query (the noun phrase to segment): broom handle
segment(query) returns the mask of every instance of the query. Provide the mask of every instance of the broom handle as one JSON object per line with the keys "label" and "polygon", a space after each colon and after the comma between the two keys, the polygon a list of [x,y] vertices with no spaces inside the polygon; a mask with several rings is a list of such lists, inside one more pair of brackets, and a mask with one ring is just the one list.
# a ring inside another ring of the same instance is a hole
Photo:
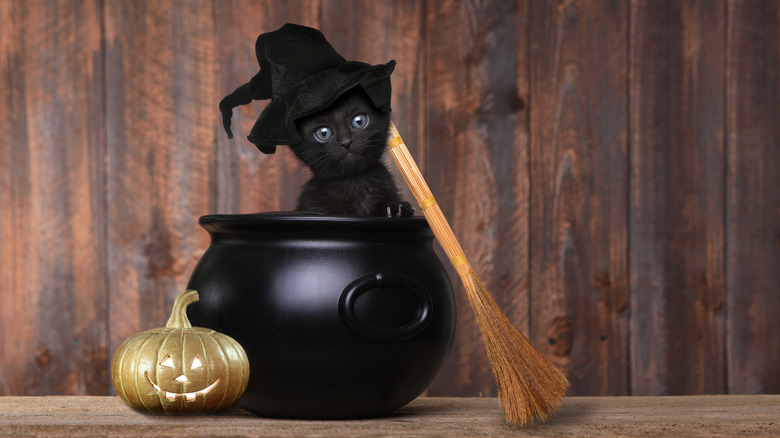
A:
{"label": "broom handle", "polygon": [[390,122],[390,134],[387,146],[393,159],[416,200],[437,240],[444,250],[451,263],[461,277],[472,272],[472,268],[450,226],[438,205],[420,171],[393,122]]}

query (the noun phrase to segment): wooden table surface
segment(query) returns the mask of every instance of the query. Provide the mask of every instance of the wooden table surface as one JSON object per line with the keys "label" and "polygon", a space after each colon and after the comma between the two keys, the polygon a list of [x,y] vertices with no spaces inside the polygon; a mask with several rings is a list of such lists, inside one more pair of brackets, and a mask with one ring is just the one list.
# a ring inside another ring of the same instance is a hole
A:
{"label": "wooden table surface", "polygon": [[480,436],[769,436],[780,437],[780,395],[724,396],[636,397],[566,397],[560,410],[547,422],[519,428],[504,424],[496,398],[420,398],[399,410],[379,419],[346,421],[297,421],[261,418],[238,408],[232,408],[220,414],[182,417],[153,416],[132,410],[115,397],[59,396],[35,397],[0,397],[0,436],[49,436],[60,437],[103,436],[160,438],[171,437],[229,436],[238,437],[278,436],[359,437],[396,436],[410,437],[447,436],[457,437]]}

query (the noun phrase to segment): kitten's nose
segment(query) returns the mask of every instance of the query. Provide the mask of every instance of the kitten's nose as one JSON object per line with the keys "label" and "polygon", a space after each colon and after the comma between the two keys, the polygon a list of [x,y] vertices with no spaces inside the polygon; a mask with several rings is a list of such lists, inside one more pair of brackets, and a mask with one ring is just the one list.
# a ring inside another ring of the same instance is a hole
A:
{"label": "kitten's nose", "polygon": [[343,147],[347,150],[349,150],[351,146],[352,142],[352,140],[350,139],[345,139],[347,140],[342,140],[341,145]]}

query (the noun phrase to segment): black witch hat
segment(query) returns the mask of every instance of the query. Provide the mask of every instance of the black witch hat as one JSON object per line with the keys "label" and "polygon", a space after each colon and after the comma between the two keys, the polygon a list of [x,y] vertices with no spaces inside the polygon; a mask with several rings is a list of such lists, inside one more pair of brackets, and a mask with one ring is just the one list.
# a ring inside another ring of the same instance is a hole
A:
{"label": "black witch hat", "polygon": [[355,61],[347,61],[335,51],[318,29],[288,23],[275,31],[261,34],[256,41],[256,54],[261,70],[246,83],[224,98],[219,105],[225,130],[232,139],[231,123],[232,109],[239,105],[249,104],[254,100],[272,99],[260,115],[247,138],[264,153],[273,154],[277,145],[289,145],[299,143],[301,135],[295,124],[296,120],[326,108],[348,90],[360,85],[379,110],[390,113],[391,86],[389,77],[395,66],[395,61],[391,60],[386,64],[371,65]]}

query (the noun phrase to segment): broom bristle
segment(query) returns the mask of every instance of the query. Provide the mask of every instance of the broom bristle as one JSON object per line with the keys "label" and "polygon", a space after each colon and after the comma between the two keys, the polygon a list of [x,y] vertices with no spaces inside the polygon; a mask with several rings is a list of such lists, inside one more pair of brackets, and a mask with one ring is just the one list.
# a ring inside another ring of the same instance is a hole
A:
{"label": "broom bristle", "polygon": [[506,317],[474,271],[462,276],[465,288],[483,337],[497,386],[499,402],[507,421],[520,426],[539,420],[544,420],[558,408],[569,384],[565,376],[546,359]]}

